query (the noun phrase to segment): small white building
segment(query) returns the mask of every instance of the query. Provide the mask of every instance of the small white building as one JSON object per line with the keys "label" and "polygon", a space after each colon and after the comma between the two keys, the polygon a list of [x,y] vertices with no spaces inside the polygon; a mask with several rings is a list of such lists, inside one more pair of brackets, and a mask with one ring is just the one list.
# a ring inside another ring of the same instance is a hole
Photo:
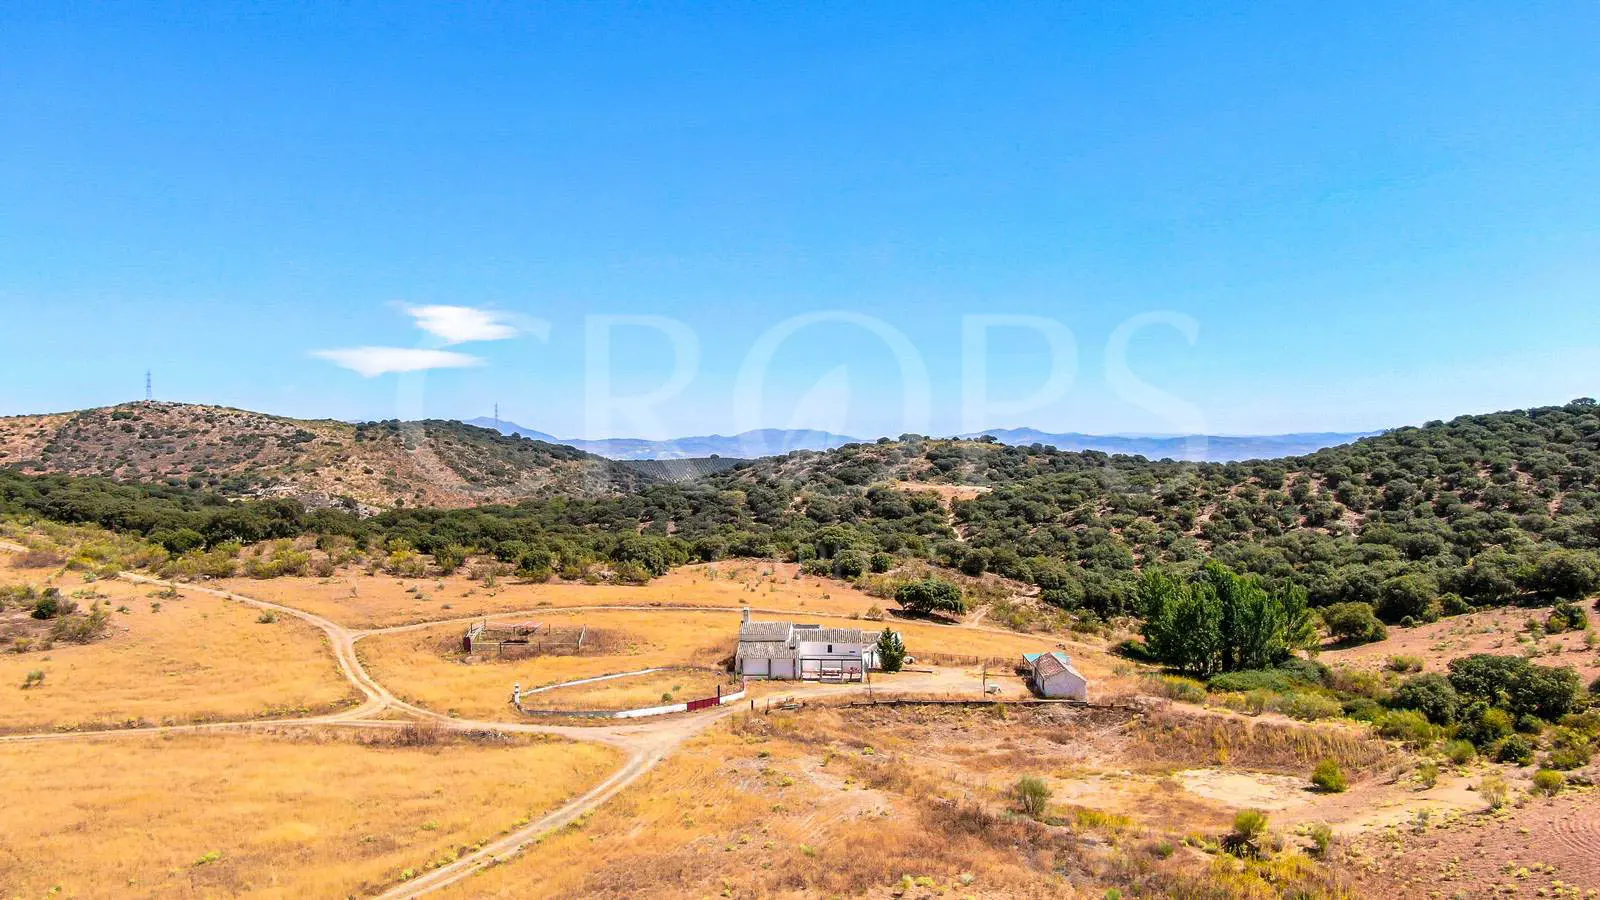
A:
{"label": "small white building", "polygon": [[1025,665],[1029,672],[1029,684],[1041,697],[1087,700],[1088,680],[1074,668],[1068,655],[1058,650],[1045,653],[1023,654]]}
{"label": "small white building", "polygon": [[811,624],[753,621],[747,608],[743,614],[735,660],[735,672],[747,678],[785,680],[862,681],[869,670],[881,667],[878,657],[875,634],[852,628],[834,628]]}

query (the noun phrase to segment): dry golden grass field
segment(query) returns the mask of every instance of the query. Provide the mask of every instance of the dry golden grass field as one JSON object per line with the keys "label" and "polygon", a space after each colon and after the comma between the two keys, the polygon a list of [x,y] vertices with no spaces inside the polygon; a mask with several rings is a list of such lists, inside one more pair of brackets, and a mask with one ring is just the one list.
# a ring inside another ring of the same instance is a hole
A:
{"label": "dry golden grass field", "polygon": [[397,746],[391,733],[311,732],[289,729],[282,734],[222,734],[100,738],[51,743],[0,745],[0,895],[88,897],[242,896],[295,898],[367,895],[441,859],[454,859],[457,853],[558,805],[604,777],[618,762],[617,752],[598,745],[539,739],[484,742],[445,737],[435,746]]}
{"label": "dry golden grass field", "polygon": [[405,579],[348,569],[330,578],[224,579],[215,586],[312,611],[347,627],[365,629],[548,607],[591,606],[703,606],[735,609],[742,605],[817,613],[860,614],[875,606],[891,606],[839,581],[800,575],[794,564],[732,561],[682,567],[643,586],[570,583],[527,583],[503,577],[494,588],[459,574],[440,578]]}
{"label": "dry golden grass field", "polygon": [[[471,877],[445,894],[454,897],[971,897],[1107,896],[1112,886],[1156,896],[1278,897],[1269,878],[1286,890],[1329,886],[1305,853],[1291,852],[1258,867],[1206,856],[1184,845],[1185,840],[1215,840],[1244,802],[1190,792],[1176,772],[1213,767],[1250,783],[1292,782],[1307,809],[1283,816],[1280,831],[1292,852],[1296,822],[1339,815],[1338,798],[1310,793],[1304,773],[1323,756],[1340,757],[1361,779],[1374,780],[1391,760],[1382,744],[1323,729],[1258,725],[1230,718],[1157,712],[1146,715],[1099,711],[910,707],[738,715],[706,733],[582,823],[544,840],[537,853]],[[1020,775],[1039,775],[1055,793],[1040,822],[1014,815],[1011,787]],[[1218,766],[1221,746],[1234,753],[1233,762]]]}
{"label": "dry golden grass field", "polygon": [[[492,660],[470,664],[459,662],[463,623],[369,636],[356,646],[370,672],[403,699],[436,711],[476,720],[505,715],[514,682],[526,689],[574,679],[661,666],[717,666],[734,651],[740,618],[737,612],[551,610],[537,615],[539,621],[567,627],[583,625],[625,637],[626,645],[614,653],[573,656],[543,656],[512,660]],[[893,626],[902,633],[911,654],[944,653],[1014,659],[1022,653],[1051,648],[1051,643],[1037,636],[899,621]],[[1092,680],[1111,676],[1115,663],[1105,652],[1075,645],[1071,651],[1081,671]],[[830,620],[831,624],[853,624],[873,631],[883,623]]]}
{"label": "dry golden grass field", "polygon": [[530,708],[569,710],[620,710],[644,708],[714,696],[720,686],[726,694],[737,691],[740,687],[724,673],[702,669],[670,668],[660,671],[559,688],[524,697],[524,706]]}
{"label": "dry golden grass field", "polygon": [[[0,653],[0,732],[114,727],[132,722],[179,723],[321,712],[341,707],[358,696],[338,673],[322,632],[297,619],[284,615],[269,623],[260,622],[260,610],[211,596],[179,591],[177,596],[159,596],[160,589],[107,578],[87,584],[74,572],[53,577],[47,571],[0,568],[0,583],[57,584],[64,595],[86,590],[101,597],[112,611],[107,636],[86,644],[57,642],[48,650]],[[35,671],[44,673],[43,682],[24,690],[18,687]],[[85,597],[77,601],[83,609],[96,601]]]}

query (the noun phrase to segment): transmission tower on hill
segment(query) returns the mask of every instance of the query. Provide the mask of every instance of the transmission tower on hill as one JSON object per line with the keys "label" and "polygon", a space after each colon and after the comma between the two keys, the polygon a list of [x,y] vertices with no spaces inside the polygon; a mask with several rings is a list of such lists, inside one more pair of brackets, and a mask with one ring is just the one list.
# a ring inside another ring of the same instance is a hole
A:
{"label": "transmission tower on hill", "polygon": [[145,402],[149,403],[153,401],[153,397],[152,378],[151,371],[147,368],[145,380]]}

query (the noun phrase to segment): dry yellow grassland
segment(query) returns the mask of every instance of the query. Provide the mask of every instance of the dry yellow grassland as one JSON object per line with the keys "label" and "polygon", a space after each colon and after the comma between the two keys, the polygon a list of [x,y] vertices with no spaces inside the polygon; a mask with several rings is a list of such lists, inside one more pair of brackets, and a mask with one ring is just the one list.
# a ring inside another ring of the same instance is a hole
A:
{"label": "dry yellow grassland", "polygon": [[[1267,897],[1304,890],[1306,896],[1333,896],[1321,871],[1304,854],[1284,853],[1262,877],[1244,870],[1217,872],[1207,856],[1179,849],[1188,830],[1215,837],[1229,826],[1235,804],[1190,794],[1145,756],[1151,748],[1177,751],[1173,760],[1193,764],[1195,749],[1176,743],[1170,729],[1226,730],[1248,760],[1275,768],[1295,757],[1294,745],[1316,739],[1251,737],[1246,726],[1203,719],[1160,719],[1149,742],[1140,738],[1148,723],[1126,713],[1098,711],[959,709],[926,707],[885,710],[821,710],[732,717],[691,741],[681,751],[580,824],[547,837],[532,854],[473,876],[444,893],[454,897],[934,897],[1110,896],[1112,886],[1126,895]],[[1043,775],[1056,791],[1037,822],[1016,814],[1011,789],[1019,775]],[[1312,795],[1312,803],[1339,804],[1341,798]],[[1331,807],[1318,812],[1324,821],[1340,813]]]}
{"label": "dry yellow grassland", "polygon": [[718,563],[680,567],[644,586],[525,583],[503,577],[493,589],[460,575],[437,578],[405,579],[348,570],[328,579],[290,577],[267,579],[234,578],[215,582],[215,586],[310,611],[351,628],[374,628],[546,607],[595,606],[702,606],[734,609],[743,606],[845,615],[864,613],[873,606],[892,607],[844,583],[798,574],[798,565],[726,560]]}
{"label": "dry yellow grassland", "polygon": [[369,672],[399,697],[437,711],[478,719],[493,719],[515,714],[508,705],[513,682],[528,688],[594,676],[671,665],[713,666],[733,652],[739,619],[734,612],[706,613],[615,611],[581,612],[552,611],[540,618],[559,627],[585,625],[625,636],[628,645],[619,652],[600,655],[530,657],[526,659],[463,664],[454,657],[466,626],[457,624],[369,637],[357,644],[357,650]]}
{"label": "dry yellow grassland", "polygon": [[598,745],[545,740],[472,743],[446,737],[438,746],[393,746],[387,736],[362,735],[383,745],[365,745],[355,736],[325,731],[315,734],[224,734],[95,739],[0,746],[0,894],[37,898],[59,885],[62,897],[252,896],[257,897],[340,897],[366,894],[459,852],[550,810],[598,782],[620,762],[617,752]]}
{"label": "dry yellow grassland", "polygon": [[530,708],[580,710],[625,710],[682,702],[714,696],[720,685],[726,694],[739,690],[738,685],[730,682],[726,673],[696,669],[668,669],[663,671],[559,688],[524,697],[524,706]]}
{"label": "dry yellow grassland", "polygon": [[[207,595],[181,592],[178,598],[153,596],[160,589],[113,580],[84,583],[79,575],[68,573],[54,579],[64,596],[86,588],[104,596],[112,609],[125,607],[127,612],[111,612],[109,635],[87,644],[56,643],[50,650],[0,654],[0,732],[119,726],[134,721],[178,723],[327,711],[359,699],[337,668],[322,632],[291,616],[279,616],[275,622],[259,623],[260,610]],[[0,582],[45,585],[51,573],[0,568]],[[34,670],[44,672],[44,682],[24,690],[19,687]],[[77,601],[82,611],[95,601],[85,598]]]}
{"label": "dry yellow grassland", "polygon": [[[660,666],[715,666],[734,652],[740,620],[736,612],[628,611],[550,611],[537,617],[558,627],[586,626],[626,636],[631,645],[622,652],[602,655],[554,656],[464,664],[455,660],[464,625],[456,624],[368,637],[356,646],[370,673],[402,698],[437,711],[474,719],[505,717],[513,682],[525,689],[575,679]],[[913,654],[933,652],[1014,659],[1024,652],[1050,648],[1041,638],[1012,633],[918,623],[894,623]],[[1114,662],[1102,652],[1075,647],[1075,662],[1090,679],[1109,675]],[[775,690],[788,691],[805,688],[792,682],[774,682]],[[875,630],[881,623],[861,622],[858,626]],[[824,620],[843,625],[844,620]]]}

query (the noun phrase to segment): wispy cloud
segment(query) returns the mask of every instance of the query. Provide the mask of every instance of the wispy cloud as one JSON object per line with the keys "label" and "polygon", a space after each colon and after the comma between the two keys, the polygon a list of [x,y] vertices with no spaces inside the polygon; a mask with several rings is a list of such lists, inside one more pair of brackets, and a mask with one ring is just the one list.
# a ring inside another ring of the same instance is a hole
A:
{"label": "wispy cloud", "polygon": [[508,314],[486,309],[449,305],[430,305],[416,307],[406,306],[405,311],[414,318],[417,327],[441,339],[447,344],[456,344],[465,342],[502,340],[516,337],[520,332]]}
{"label": "wispy cloud", "polygon": [[443,368],[470,368],[484,365],[485,361],[478,357],[451,351],[425,349],[366,346],[360,347],[312,351],[312,356],[324,359],[368,377],[389,373],[410,372]]}

